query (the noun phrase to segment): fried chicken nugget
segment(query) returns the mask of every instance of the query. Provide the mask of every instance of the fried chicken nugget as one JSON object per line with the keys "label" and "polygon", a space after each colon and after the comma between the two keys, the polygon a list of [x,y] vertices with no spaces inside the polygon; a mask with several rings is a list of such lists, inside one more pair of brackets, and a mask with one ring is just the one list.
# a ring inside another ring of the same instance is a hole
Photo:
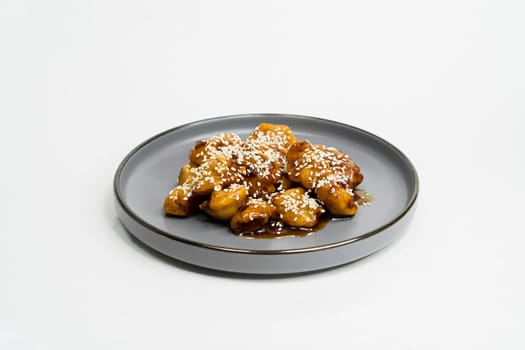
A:
{"label": "fried chicken nugget", "polygon": [[202,203],[199,207],[212,217],[217,220],[223,221],[230,220],[244,203],[248,195],[248,190],[245,186],[234,184],[225,189],[217,190],[212,192],[209,200]]}
{"label": "fried chicken nugget", "polygon": [[275,216],[286,224],[293,227],[313,227],[318,223],[320,215],[325,211],[320,204],[314,199],[310,197],[303,187],[296,187],[278,193],[272,197],[272,203],[275,207],[274,217]]}
{"label": "fried chicken nugget", "polygon": [[318,144],[313,144],[305,140],[296,142],[289,148],[286,158],[288,175],[292,181],[298,182],[304,187],[308,189],[314,189],[328,184],[333,186],[340,185],[352,189],[362,182],[363,178],[359,168],[348,155],[334,148]]}
{"label": "fried chicken nugget", "polygon": [[239,233],[254,232],[265,227],[272,216],[275,207],[270,203],[260,198],[250,198],[247,202],[232,218],[230,222],[230,227],[233,232],[239,234]]}
{"label": "fried chicken nugget", "polygon": [[243,146],[242,152],[237,155],[236,160],[239,172],[244,175],[244,180],[249,188],[249,195],[253,197],[268,197],[268,195],[276,191],[276,185],[285,174],[285,156],[288,148],[295,140],[295,136],[288,126],[275,124],[261,123],[251,132]]}
{"label": "fried chicken nugget", "polygon": [[261,147],[263,151],[269,148],[271,148],[279,152],[283,155],[285,155],[289,147],[296,141],[296,137],[290,128],[286,125],[266,123],[261,123],[254,129],[246,140],[246,143]]}
{"label": "fried chicken nugget", "polygon": [[211,137],[209,139],[197,141],[189,153],[189,157],[192,162],[199,165],[218,156],[231,157],[236,148],[243,143],[242,139],[235,133],[225,133]]}
{"label": "fried chicken nugget", "polygon": [[194,214],[198,209],[198,198],[192,195],[191,188],[187,186],[183,185],[179,185],[171,190],[164,202],[164,210],[166,214],[184,217]]}
{"label": "fried chicken nugget", "polygon": [[286,168],[289,179],[300,184],[307,189],[311,189],[315,187],[315,181],[316,176],[314,176],[315,168],[318,164],[313,164],[314,160],[307,157],[307,155],[313,153],[314,146],[308,140],[301,140],[303,141],[298,141],[291,145],[286,155],[286,159],[287,163]]}
{"label": "fried chicken nugget", "polygon": [[316,189],[316,195],[318,199],[322,201],[327,211],[332,215],[338,217],[346,217],[355,215],[357,212],[359,207],[355,201],[354,194],[352,190],[339,185],[335,186],[325,185]]}
{"label": "fried chicken nugget", "polygon": [[222,156],[218,156],[199,165],[191,162],[186,164],[181,168],[178,179],[178,185],[173,189],[169,193],[165,200],[164,209],[167,214],[179,216],[188,216],[196,212],[198,205],[202,198],[208,195],[214,191],[230,185],[239,179],[237,174],[232,171],[231,160]]}
{"label": "fried chicken nugget", "polygon": [[198,198],[193,193],[193,184],[199,179],[198,170],[198,166],[192,163],[188,163],[181,167],[178,178],[178,185],[170,191],[164,202],[164,212],[170,215],[181,216],[188,216],[194,214],[198,208]]}
{"label": "fried chicken nugget", "polygon": [[208,195],[215,189],[219,189],[230,185],[240,180],[239,176],[233,169],[232,160],[222,156],[218,156],[203,163],[196,168],[191,169],[196,169],[193,173],[195,176],[192,182],[192,190],[193,194],[200,197]]}
{"label": "fried chicken nugget", "polygon": [[280,158],[260,152],[255,151],[251,152],[246,152],[243,158],[239,167],[239,172],[243,174],[244,182],[249,187],[249,195],[253,197],[265,197],[269,194],[273,193],[276,189],[275,184],[280,180],[284,173],[284,163]]}

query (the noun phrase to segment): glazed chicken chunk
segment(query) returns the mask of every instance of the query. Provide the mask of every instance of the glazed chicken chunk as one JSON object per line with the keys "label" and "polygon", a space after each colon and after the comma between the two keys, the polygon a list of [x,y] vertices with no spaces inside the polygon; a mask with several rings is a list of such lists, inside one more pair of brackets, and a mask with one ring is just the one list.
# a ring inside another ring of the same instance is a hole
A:
{"label": "glazed chicken chunk", "polygon": [[227,188],[213,191],[209,200],[204,201],[200,206],[206,213],[215,219],[223,221],[230,220],[244,203],[248,195],[248,191],[246,187],[242,185],[234,184]]}
{"label": "glazed chicken chunk", "polygon": [[291,180],[299,183],[307,189],[313,189],[328,184],[339,184],[350,188],[354,188],[363,181],[363,177],[359,168],[348,155],[332,147],[328,147],[324,145],[313,144],[306,140],[294,143],[290,148],[286,156],[287,164],[287,172]]}
{"label": "glazed chicken chunk", "polygon": [[188,163],[181,168],[177,187],[173,189],[165,200],[164,207],[166,213],[177,216],[186,216],[195,212],[194,203],[199,201],[199,199],[211,194],[214,189],[218,189],[231,184],[237,181],[237,175],[231,169],[231,160],[221,156],[207,161],[198,166],[192,163]]}
{"label": "glazed chicken chunk", "polygon": [[275,207],[274,216],[281,220],[290,227],[312,227],[317,224],[320,216],[324,211],[321,205],[314,199],[310,197],[303,187],[296,187],[281,192],[272,197],[272,203]]}
{"label": "glazed chicken chunk", "polygon": [[316,189],[316,195],[319,200],[323,202],[325,208],[329,211],[331,215],[338,217],[346,217],[355,215],[358,209],[358,205],[353,190],[347,187],[339,185],[331,186],[327,184]]}
{"label": "glazed chicken chunk", "polygon": [[348,155],[332,147],[328,147],[324,145],[312,144],[308,141],[300,141],[293,144],[289,149],[287,156],[287,167],[288,175],[291,180],[299,183],[306,188],[313,191],[318,199],[323,202],[324,206],[329,213],[335,216],[351,216],[356,214],[358,207],[355,201],[353,189],[362,182],[363,178],[359,168]]}
{"label": "glazed chicken chunk", "polygon": [[273,205],[264,199],[259,198],[255,199],[251,197],[247,202],[232,218],[230,223],[230,227],[233,232],[238,234],[248,232],[254,232],[264,228],[272,216],[274,209]]}
{"label": "glazed chicken chunk", "polygon": [[205,140],[200,140],[196,142],[189,155],[190,160],[195,164],[199,165],[206,161],[217,157],[218,156],[223,156],[230,159],[237,147],[243,143],[242,139],[237,134],[231,133],[224,133]]}

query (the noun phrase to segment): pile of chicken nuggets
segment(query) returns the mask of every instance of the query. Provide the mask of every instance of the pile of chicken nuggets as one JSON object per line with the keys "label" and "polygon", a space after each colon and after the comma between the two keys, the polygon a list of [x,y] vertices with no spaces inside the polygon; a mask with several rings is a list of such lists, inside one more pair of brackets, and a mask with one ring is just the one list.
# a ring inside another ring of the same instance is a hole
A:
{"label": "pile of chicken nuggets", "polygon": [[234,133],[223,133],[205,140],[198,140],[189,153],[189,162],[180,169],[177,186],[170,191],[164,202],[164,210],[166,214],[184,217],[203,211],[216,220],[227,223],[235,234],[263,231],[270,222],[293,228],[311,228],[318,224],[320,216],[326,213],[338,218],[353,216],[357,213],[359,206],[354,190],[363,180],[360,169],[349,156],[334,148],[319,144],[313,144],[307,140],[297,140],[291,129],[286,125],[262,123],[252,130],[249,136],[244,140]]}

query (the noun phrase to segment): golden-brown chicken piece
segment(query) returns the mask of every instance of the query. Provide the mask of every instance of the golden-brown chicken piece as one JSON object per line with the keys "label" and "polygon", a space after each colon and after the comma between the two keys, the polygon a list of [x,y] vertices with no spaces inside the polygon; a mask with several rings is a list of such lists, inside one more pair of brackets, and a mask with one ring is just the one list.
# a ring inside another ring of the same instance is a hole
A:
{"label": "golden-brown chicken piece", "polygon": [[318,199],[322,201],[327,211],[332,215],[338,217],[344,217],[356,215],[359,206],[355,201],[354,194],[352,190],[339,185],[334,187],[329,185],[325,185],[316,189],[316,195]]}
{"label": "golden-brown chicken piece", "polygon": [[230,220],[244,203],[248,195],[248,191],[246,187],[238,184],[234,184],[225,189],[217,190],[212,192],[209,200],[202,203],[199,207],[205,211],[209,215],[215,219],[223,221]]}
{"label": "golden-brown chicken piece", "polygon": [[170,191],[164,202],[164,209],[165,213],[172,215],[179,216],[188,216],[194,214],[198,209],[198,198],[192,195],[191,189],[187,186],[182,185],[182,186],[179,185]]}
{"label": "golden-brown chicken piece", "polygon": [[264,228],[272,216],[274,209],[272,204],[262,199],[249,198],[247,202],[232,218],[230,222],[230,227],[234,233],[241,233],[254,232],[263,228]]}
{"label": "golden-brown chicken piece", "polygon": [[208,195],[215,190],[219,190],[223,187],[234,183],[240,179],[232,169],[231,160],[222,156],[218,156],[199,165],[192,163],[185,164],[181,169],[178,179],[178,185],[170,192],[165,200],[164,209],[166,213],[178,216],[187,216],[195,213],[202,198]]}
{"label": "golden-brown chicken piece", "polygon": [[232,153],[235,153],[243,143],[242,139],[237,134],[231,133],[224,133],[205,140],[201,140],[197,141],[189,153],[189,157],[192,162],[198,165],[202,164],[204,162],[219,156],[223,156],[228,158],[232,158]]}
{"label": "golden-brown chicken piece", "polygon": [[318,223],[320,215],[325,211],[320,204],[314,199],[310,197],[303,187],[296,187],[278,193],[272,197],[272,203],[275,207],[274,216],[289,226],[296,227],[313,227]]}
{"label": "golden-brown chicken piece", "polygon": [[287,125],[283,125],[266,123],[262,123],[252,131],[246,142],[257,147],[261,147],[263,151],[271,148],[279,152],[283,155],[285,155],[288,149],[296,140],[295,136],[291,129]]}
{"label": "golden-brown chicken piece", "polygon": [[249,188],[250,197],[265,197],[276,190],[275,185],[284,174],[284,163],[282,157],[273,157],[268,152],[264,153],[256,150],[253,150],[245,153],[243,158],[237,162],[239,168],[239,172],[243,174],[244,182]]}
{"label": "golden-brown chicken piece", "polygon": [[205,196],[211,193],[215,189],[219,189],[237,182],[241,179],[233,169],[232,160],[228,159],[223,156],[219,156],[203,163],[197,167],[190,167],[190,175],[185,183],[190,185],[193,194],[199,197]]}
{"label": "golden-brown chicken piece", "polygon": [[315,180],[316,178],[315,173],[317,165],[314,165],[314,159],[309,158],[308,154],[312,153],[315,147],[309,141],[303,140],[292,144],[287,153],[286,158],[287,165],[286,166],[287,174],[291,181],[297,182],[306,188],[311,189],[315,187]]}
{"label": "golden-brown chicken piece", "polygon": [[287,172],[291,180],[299,183],[304,187],[308,189],[313,189],[327,185],[334,186],[342,186],[353,189],[364,179],[358,166],[353,161],[350,157],[335,148],[317,144],[312,144],[308,141],[298,141],[289,148],[286,158],[287,162]]}
{"label": "golden-brown chicken piece", "polygon": [[[253,131],[243,146],[242,150],[234,156],[236,165],[239,173],[244,177],[244,182],[249,188],[249,192],[250,196],[267,198],[269,194],[273,193],[276,189],[276,184],[285,174],[285,156],[288,144],[296,138],[289,128],[280,125],[264,124],[260,124],[258,128]],[[268,141],[275,141],[275,143],[265,143]]]}

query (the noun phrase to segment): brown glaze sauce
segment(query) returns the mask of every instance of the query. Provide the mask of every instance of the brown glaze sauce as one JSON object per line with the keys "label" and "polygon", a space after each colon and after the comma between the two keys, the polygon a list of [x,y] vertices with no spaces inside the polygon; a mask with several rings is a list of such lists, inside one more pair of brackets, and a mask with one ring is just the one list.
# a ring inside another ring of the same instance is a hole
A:
{"label": "brown glaze sauce", "polygon": [[331,216],[327,215],[322,215],[319,220],[316,226],[310,228],[304,227],[293,227],[286,225],[281,221],[275,219],[271,219],[268,224],[264,227],[256,231],[248,232],[244,232],[237,235],[247,238],[266,239],[270,239],[286,237],[302,237],[307,236],[316,232],[324,228],[331,219]]}
{"label": "brown glaze sauce", "polygon": [[[319,222],[313,227],[309,228],[305,227],[293,227],[286,225],[281,221],[272,218],[266,226],[256,231],[244,232],[237,234],[242,237],[252,239],[271,239],[287,237],[305,237],[320,231],[331,221],[352,219],[350,217],[340,218],[331,216],[331,215],[325,213],[319,218]],[[370,193],[360,189],[356,189],[354,192],[356,197],[355,201],[361,206],[369,205],[374,199]]]}

